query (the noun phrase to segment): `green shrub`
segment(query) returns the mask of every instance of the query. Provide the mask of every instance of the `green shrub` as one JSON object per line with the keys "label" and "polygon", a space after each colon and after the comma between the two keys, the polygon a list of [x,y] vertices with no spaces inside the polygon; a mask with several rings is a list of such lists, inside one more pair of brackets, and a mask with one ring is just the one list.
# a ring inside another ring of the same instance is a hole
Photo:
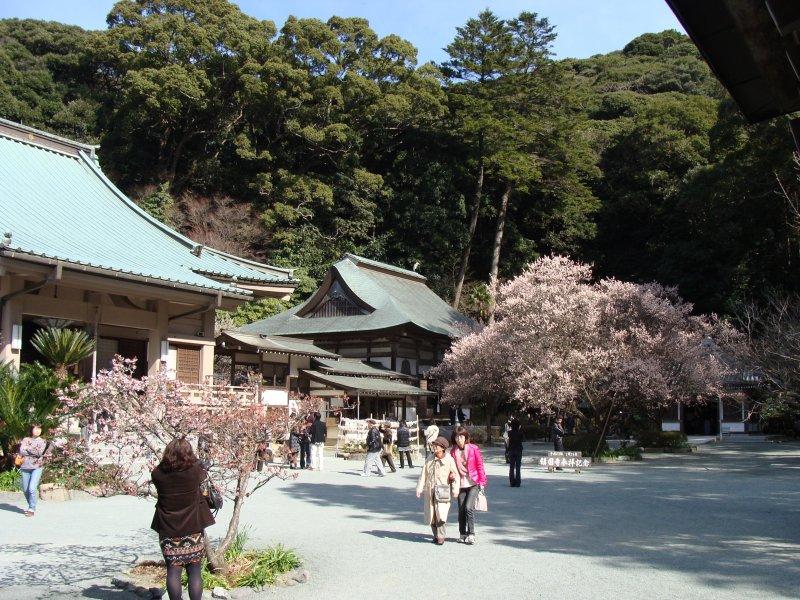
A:
{"label": "green shrub", "polygon": [[642,456],[640,448],[635,446],[629,447],[607,450],[600,453],[600,456],[606,458],[617,458],[623,456],[628,456],[635,460],[640,460]]}
{"label": "green shrub", "polygon": [[653,448],[684,448],[688,447],[688,440],[685,434],[681,432],[673,431],[668,432],[649,430],[640,432],[636,435],[637,443],[640,447]]}
{"label": "green shrub", "polygon": [[69,489],[105,488],[103,487],[114,488],[110,484],[115,480],[117,468],[114,464],[101,465],[95,469],[87,469],[86,464],[69,458],[60,448],[54,447],[46,468],[43,473],[42,483],[51,483]]}
{"label": "green shrub", "polygon": [[539,440],[547,437],[547,429],[536,423],[529,423],[521,426],[521,430],[523,435],[523,439],[528,440]]}
{"label": "green shrub", "polygon": [[15,468],[11,470],[0,472],[0,491],[19,491],[21,486],[20,477],[20,473],[18,469]]}
{"label": "green shrub", "polygon": [[467,428],[469,432],[471,442],[477,444],[481,445],[486,443],[486,432],[485,427],[475,426],[469,426]]}
{"label": "green shrub", "polygon": [[[599,434],[588,433],[564,437],[564,446],[566,451],[581,451],[584,456],[591,456],[594,452],[599,440]],[[607,444],[604,439],[600,445],[599,452],[601,454],[609,449]]]}

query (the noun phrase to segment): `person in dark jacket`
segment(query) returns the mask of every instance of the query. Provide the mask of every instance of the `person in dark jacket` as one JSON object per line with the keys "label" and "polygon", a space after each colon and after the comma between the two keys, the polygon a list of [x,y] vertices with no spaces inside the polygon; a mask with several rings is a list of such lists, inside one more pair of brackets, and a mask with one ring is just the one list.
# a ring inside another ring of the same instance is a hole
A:
{"label": "person in dark jacket", "polygon": [[374,420],[368,420],[368,431],[366,439],[367,450],[363,469],[362,476],[371,476],[373,466],[377,469],[379,477],[385,476],[385,471],[380,458],[382,450],[382,437],[378,429]]}
{"label": "person in dark jacket", "polygon": [[[563,419],[559,415],[556,419],[552,429],[551,435],[555,451],[564,451],[564,441],[565,431],[562,423]],[[560,467],[555,468],[559,471],[564,470]]]}
{"label": "person in dark jacket", "polygon": [[323,471],[324,446],[327,436],[327,426],[321,419],[321,413],[315,412],[313,422],[310,429],[311,457],[311,469]]}
{"label": "person in dark jacket", "polygon": [[312,465],[311,460],[310,439],[309,430],[311,424],[304,420],[304,422],[299,426],[300,448],[300,469],[310,469]]}
{"label": "person in dark jacket", "polygon": [[180,600],[182,596],[181,579],[183,568],[187,571],[190,600],[201,600],[202,594],[201,561],[205,554],[204,529],[215,523],[207,502],[200,490],[200,485],[207,478],[207,474],[195,455],[189,442],[184,438],[171,440],[164,451],[161,462],[151,473],[151,479],[157,491],[158,498],[151,526],[159,535],[159,541],[167,569],[167,592],[170,600]]}
{"label": "person in dark jacket", "polygon": [[513,419],[510,423],[510,428],[508,434],[509,479],[511,487],[521,487],[521,464],[523,449],[523,439],[519,421]]}
{"label": "person in dark jacket", "polygon": [[562,422],[563,420],[561,416],[557,417],[553,426],[551,434],[555,452],[556,451],[564,451],[564,441],[565,431]]}
{"label": "person in dark jacket", "polygon": [[404,454],[407,459],[409,468],[413,468],[411,456],[410,437],[410,431],[408,428],[406,420],[401,420],[398,427],[396,444],[397,445],[400,461],[400,468],[404,469]]}

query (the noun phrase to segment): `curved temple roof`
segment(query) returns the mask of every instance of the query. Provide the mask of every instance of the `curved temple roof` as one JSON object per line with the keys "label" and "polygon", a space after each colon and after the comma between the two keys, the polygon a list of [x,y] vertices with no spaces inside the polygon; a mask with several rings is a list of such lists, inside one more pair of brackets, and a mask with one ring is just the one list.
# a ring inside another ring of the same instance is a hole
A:
{"label": "curved temple roof", "polygon": [[[364,377],[338,376],[321,373],[313,370],[302,370],[303,374],[313,381],[324,384],[330,387],[353,395],[382,397],[387,396],[434,396],[438,393],[394,380]],[[310,393],[314,394],[314,388]]]}
{"label": "curved temple roof", "polygon": [[[275,335],[318,336],[326,334],[381,330],[404,325],[413,325],[430,332],[452,338],[460,337],[474,325],[474,321],[449,306],[427,286],[425,278],[417,273],[347,253],[343,258],[331,267],[321,287],[304,303],[280,314],[242,327],[240,331]],[[324,297],[334,280],[338,280],[347,291],[364,307],[365,313],[360,315],[310,318],[303,315],[313,310]]]}
{"label": "curved temple roof", "polygon": [[100,170],[92,147],[0,119],[0,255],[27,260],[43,259],[60,261],[68,268],[91,268],[109,272],[118,277],[146,278],[157,284],[186,286],[237,297],[252,297],[252,292],[235,284],[240,281],[258,285],[295,287],[291,271],[262,264],[201,246],[151,217],[115,187]]}
{"label": "curved temple roof", "polygon": [[282,354],[291,354],[326,359],[336,359],[336,354],[315,346],[306,340],[283,337],[241,333],[236,331],[224,331],[217,337],[217,342],[225,347],[234,347],[240,345],[246,348]]}

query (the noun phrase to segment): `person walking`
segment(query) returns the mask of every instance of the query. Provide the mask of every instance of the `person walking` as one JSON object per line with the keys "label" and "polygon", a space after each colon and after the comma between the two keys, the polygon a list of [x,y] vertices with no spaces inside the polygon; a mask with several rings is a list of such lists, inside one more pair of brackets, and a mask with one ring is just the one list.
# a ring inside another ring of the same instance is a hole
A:
{"label": "person walking", "polygon": [[[258,472],[262,472],[264,466],[270,459],[272,454],[268,447],[267,441],[263,440],[256,444],[255,459],[256,469]],[[201,448],[200,444],[198,444],[198,450]]]}
{"label": "person walking", "polygon": [[561,416],[558,416],[555,421],[554,425],[553,425],[551,434],[555,452],[556,451],[564,451],[564,443],[565,431],[563,425],[563,420]]}
{"label": "person walking", "polygon": [[503,432],[502,436],[504,444],[504,456],[506,464],[510,464],[509,451],[509,437],[510,427],[513,420],[514,420],[512,416],[509,416],[503,428]]}
{"label": "person walking", "polygon": [[469,431],[464,427],[460,426],[455,428],[452,436],[453,444],[451,455],[455,462],[459,477],[458,507],[459,511],[459,529],[461,541],[470,545],[475,543],[474,519],[475,505],[479,492],[483,491],[487,482],[482,455],[477,445],[470,443]]}
{"label": "person walking", "polygon": [[215,523],[207,502],[200,491],[200,487],[207,477],[207,473],[196,457],[189,442],[184,438],[176,438],[167,444],[160,463],[151,473],[151,479],[157,490],[158,498],[151,526],[159,535],[159,542],[167,568],[167,591],[170,600],[180,600],[182,596],[181,576],[184,567],[187,571],[189,600],[201,600],[202,593],[201,561],[205,554],[204,529]]}
{"label": "person walking", "polygon": [[509,478],[511,487],[521,487],[521,465],[523,450],[523,439],[519,421],[512,419],[508,435]]}
{"label": "person walking", "polygon": [[393,459],[393,454],[392,450],[393,442],[390,422],[384,422],[382,428],[378,428],[382,436],[382,447],[381,460],[382,464],[388,464],[393,474],[397,471]]}
{"label": "person walking", "polygon": [[382,437],[377,428],[374,420],[368,420],[368,431],[366,440],[367,450],[363,471],[361,475],[368,477],[372,475],[372,466],[376,467],[378,471],[378,475],[382,477],[386,475],[381,460],[382,444]]}
{"label": "person walking", "polygon": [[401,420],[398,427],[396,444],[397,445],[400,463],[400,468],[404,469],[404,453],[407,460],[409,468],[413,468],[411,456],[410,437],[410,431],[405,420]]}
{"label": "person walking", "polygon": [[439,428],[436,424],[432,424],[425,428],[423,433],[426,441],[425,446],[425,460],[428,460],[429,456],[432,452],[432,444],[439,435]]}
{"label": "person walking", "polygon": [[294,426],[291,431],[288,442],[288,461],[290,465],[290,469],[298,469],[298,460],[301,445],[300,441],[299,426]]}
{"label": "person walking", "polygon": [[311,470],[323,471],[324,453],[324,446],[327,436],[327,426],[321,419],[321,413],[315,412],[313,422],[310,429],[311,457]]}
{"label": "person walking", "polygon": [[311,468],[312,464],[311,458],[310,441],[309,431],[310,425],[305,419],[299,427],[300,447],[300,468],[302,469]]}
{"label": "person walking", "polygon": [[[554,446],[554,450],[562,452],[564,451],[564,443],[565,431],[563,425],[563,420],[561,416],[557,416],[552,429],[551,435]],[[563,467],[556,467],[555,470],[562,471]]]}
{"label": "person walking", "polygon": [[36,511],[38,496],[38,487],[42,475],[45,459],[49,449],[49,444],[41,437],[42,429],[39,424],[34,424],[30,427],[29,435],[20,442],[19,454],[24,458],[20,466],[21,480],[21,489],[27,502],[28,506],[24,513],[26,517],[33,517]]}
{"label": "person walking", "polygon": [[459,489],[458,484],[459,478],[455,463],[450,455],[446,453],[449,443],[445,437],[439,436],[431,444],[432,455],[428,458],[423,466],[416,489],[417,498],[423,497],[424,515],[424,522],[430,526],[433,534],[433,542],[439,545],[444,544],[446,537],[446,521],[452,499],[458,497]]}

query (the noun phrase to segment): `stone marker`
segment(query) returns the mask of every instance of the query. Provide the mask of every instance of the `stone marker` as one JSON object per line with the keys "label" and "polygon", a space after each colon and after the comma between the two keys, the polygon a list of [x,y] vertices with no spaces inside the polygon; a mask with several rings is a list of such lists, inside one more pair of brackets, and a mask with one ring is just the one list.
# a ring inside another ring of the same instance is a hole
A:
{"label": "stone marker", "polygon": [[229,592],[224,588],[220,587],[214,587],[211,596],[216,599],[223,600],[229,600],[230,596]]}

